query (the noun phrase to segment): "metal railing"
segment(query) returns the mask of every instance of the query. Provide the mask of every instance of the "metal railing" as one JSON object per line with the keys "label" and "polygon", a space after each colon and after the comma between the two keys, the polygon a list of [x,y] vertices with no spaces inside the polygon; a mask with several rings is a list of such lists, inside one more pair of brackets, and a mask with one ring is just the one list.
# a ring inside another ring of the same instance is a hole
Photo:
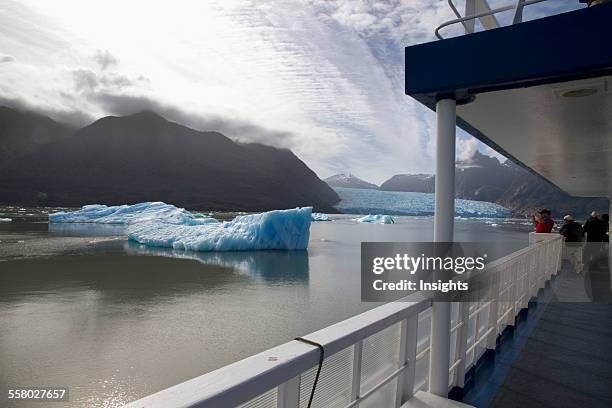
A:
{"label": "metal railing", "polygon": [[[312,407],[401,406],[417,391],[428,387],[428,377],[430,346],[431,300],[416,292],[403,301],[389,303],[313,333],[302,338],[323,346],[325,356]],[[294,340],[133,402],[127,407],[258,407],[298,408],[307,406],[320,359],[319,348],[301,341]],[[452,304],[450,343],[449,391],[453,386],[463,387],[466,371],[475,364],[487,349],[494,349],[497,337],[506,326],[514,324],[514,317],[559,269],[563,242],[559,234],[540,234],[538,242],[533,241],[528,247],[488,264],[482,274],[493,277],[483,298],[472,301]]]}
{"label": "metal railing", "polygon": [[[435,34],[438,39],[444,39],[440,34],[440,30],[446,27],[456,24],[461,23],[464,28],[466,33],[474,32],[474,24],[475,20],[480,19],[486,28],[494,28],[500,26],[494,18],[495,14],[507,11],[514,10],[512,24],[520,23],[522,20],[522,12],[524,7],[530,5],[542,2],[548,0],[514,0],[515,2],[511,4],[493,9],[489,8],[485,0],[465,0],[474,4],[471,8],[466,5],[466,9],[476,10],[476,3],[479,1],[484,11],[464,16],[462,16],[454,4],[453,0],[448,0],[448,4],[453,11],[457,18],[446,22],[442,24],[435,29]],[[485,18],[493,19],[486,23],[482,21]]]}

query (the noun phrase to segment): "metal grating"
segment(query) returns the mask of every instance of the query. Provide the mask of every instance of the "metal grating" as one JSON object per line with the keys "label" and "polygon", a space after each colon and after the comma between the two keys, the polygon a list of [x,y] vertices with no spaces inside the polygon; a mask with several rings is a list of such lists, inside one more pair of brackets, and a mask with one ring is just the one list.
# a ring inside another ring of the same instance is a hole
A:
{"label": "metal grating", "polygon": [[[353,345],[325,359],[318,383],[313,401],[312,407],[345,407],[350,401],[350,394],[352,383],[353,361]],[[315,366],[301,375],[300,386],[300,407],[307,407],[316,373],[317,367]]]}
{"label": "metal grating", "polygon": [[262,394],[239,406],[239,408],[277,408],[277,389],[276,387]]}
{"label": "metal grating", "polygon": [[360,395],[364,394],[375,386],[396,370],[399,366],[400,327],[399,323],[391,326],[363,340],[362,355],[361,380]]}

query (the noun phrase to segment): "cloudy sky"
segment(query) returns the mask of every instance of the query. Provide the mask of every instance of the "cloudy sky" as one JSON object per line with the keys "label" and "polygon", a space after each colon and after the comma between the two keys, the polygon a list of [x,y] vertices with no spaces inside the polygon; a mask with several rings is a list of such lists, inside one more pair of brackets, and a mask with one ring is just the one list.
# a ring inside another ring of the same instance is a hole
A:
{"label": "cloudy sky", "polygon": [[[453,17],[445,0],[350,1],[346,0],[222,0],[164,1],[0,0],[0,104],[39,111],[61,122],[81,127],[103,116],[153,110],[174,121],[202,130],[218,130],[232,138],[289,147],[322,177],[348,172],[378,184],[396,173],[433,172],[434,114],[403,94],[403,47],[432,40],[434,27]],[[529,19],[553,11],[579,8],[578,0],[553,0],[529,8]],[[478,149],[490,155],[491,150],[460,132],[457,156],[462,157]],[[506,4],[509,0],[495,0],[492,5]]]}

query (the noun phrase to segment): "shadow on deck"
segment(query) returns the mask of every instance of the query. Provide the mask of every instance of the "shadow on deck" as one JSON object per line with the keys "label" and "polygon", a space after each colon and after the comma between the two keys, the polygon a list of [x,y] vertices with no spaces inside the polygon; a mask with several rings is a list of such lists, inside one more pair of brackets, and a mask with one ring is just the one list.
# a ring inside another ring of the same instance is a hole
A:
{"label": "shadow on deck", "polygon": [[[610,300],[610,273],[607,266],[600,268],[591,267],[584,275],[576,275],[569,265],[564,265],[563,269],[545,290],[541,292],[537,303],[530,303],[528,312],[520,314],[515,328],[502,334],[498,349],[479,365],[464,396],[463,401],[474,406],[499,408],[514,407],[528,408],[535,407],[612,407],[612,304]],[[587,303],[589,296],[596,301]]]}

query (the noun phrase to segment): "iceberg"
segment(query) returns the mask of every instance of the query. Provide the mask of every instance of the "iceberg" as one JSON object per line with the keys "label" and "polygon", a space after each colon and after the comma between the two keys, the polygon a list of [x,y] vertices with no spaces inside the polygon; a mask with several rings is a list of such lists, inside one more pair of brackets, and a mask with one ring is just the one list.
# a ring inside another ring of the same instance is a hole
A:
{"label": "iceberg", "polygon": [[381,224],[394,224],[395,222],[394,218],[388,215],[377,214],[375,215],[367,215],[363,217],[354,220],[360,223]]}
{"label": "iceberg", "polygon": [[0,218],[0,222],[12,222],[12,219],[10,218]]}
{"label": "iceberg", "polygon": [[[430,216],[434,214],[434,194],[426,193],[384,191],[380,190],[345,188],[335,187],[334,189],[342,200],[336,205],[337,209],[346,214],[383,214],[413,216]],[[504,207],[493,203],[460,199],[455,199],[455,216],[467,218],[507,218],[511,216],[511,211]]]}
{"label": "iceberg", "polygon": [[329,215],[321,213],[312,213],[312,221],[331,221],[331,219],[329,216]]}
{"label": "iceberg", "polygon": [[217,222],[174,224],[155,220],[131,223],[127,230],[129,240],[154,247],[172,248],[178,250],[205,251],[234,251],[279,249],[280,250],[302,250],[307,248],[312,217],[312,207],[307,207],[287,210],[276,210],[263,213],[239,216],[228,222]]}
{"label": "iceberg", "polygon": [[49,214],[49,223],[88,223],[128,225],[136,222],[155,221],[178,225],[197,225],[213,223],[219,223],[216,219],[200,214],[194,214],[182,208],[178,208],[172,205],[161,202],[145,202],[131,205],[108,206],[99,204],[83,206],[80,210],[69,212],[61,212]]}

